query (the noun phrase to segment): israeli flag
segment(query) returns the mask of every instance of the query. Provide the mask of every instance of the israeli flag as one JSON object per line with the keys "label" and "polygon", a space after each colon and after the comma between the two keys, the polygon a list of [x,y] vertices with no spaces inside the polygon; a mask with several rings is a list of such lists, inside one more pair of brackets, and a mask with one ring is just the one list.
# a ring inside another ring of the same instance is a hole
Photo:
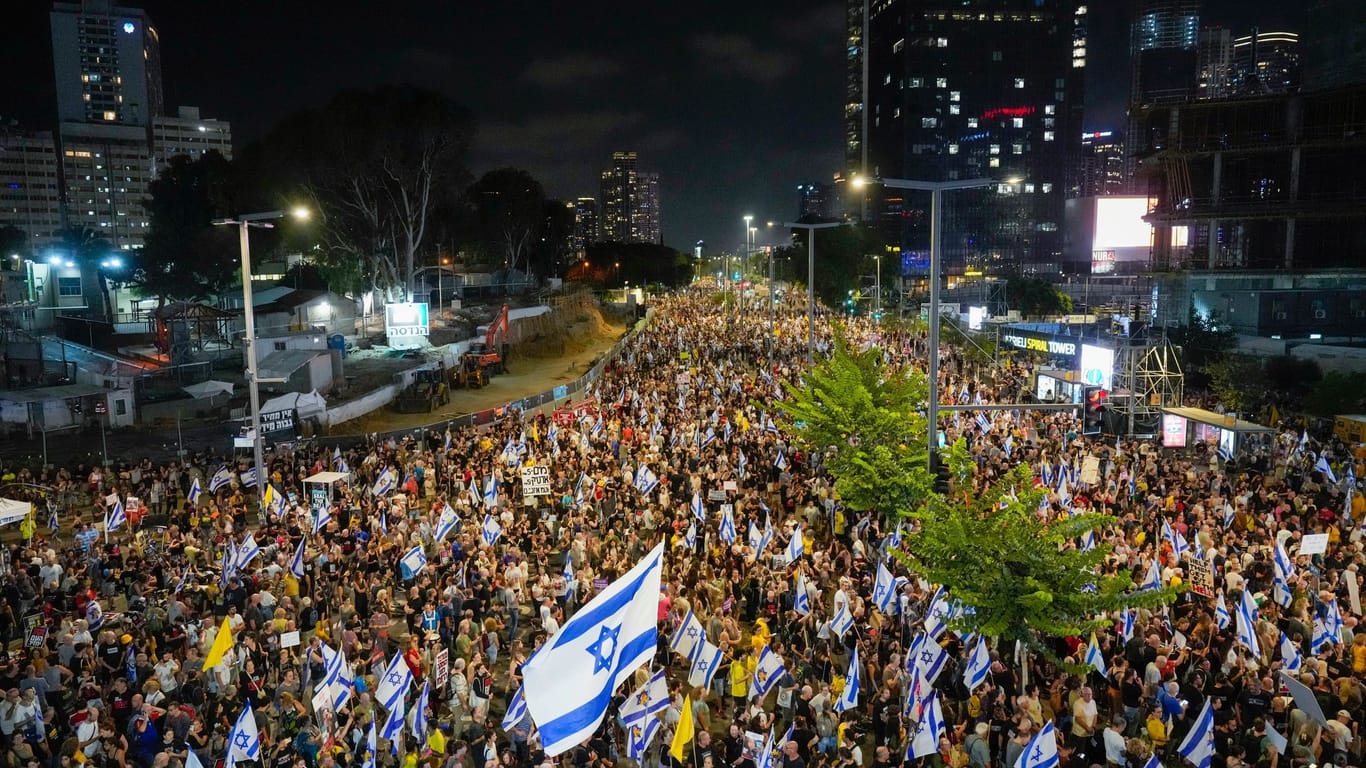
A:
{"label": "israeli flag", "polygon": [[1337,481],[1336,477],[1325,455],[1320,454],[1314,468],[1324,475],[1330,485],[1336,485]]}
{"label": "israeli flag", "polygon": [[670,640],[671,649],[687,659],[691,659],[699,643],[705,640],[706,636],[704,627],[690,609]]}
{"label": "israeli flag", "polygon": [[1340,637],[1345,624],[1338,606],[1336,598],[1321,604],[1321,611],[1323,615],[1325,625],[1332,637],[1335,638],[1334,643]]}
{"label": "israeli flag", "polygon": [[[377,748],[377,733],[374,713],[372,710],[371,717],[371,723],[367,735],[367,751],[362,764],[362,768],[376,768]],[[193,750],[189,750],[189,754],[193,754]]]}
{"label": "israeli flag", "polygon": [[569,750],[595,732],[604,718],[615,688],[636,669],[654,657],[657,641],[657,616],[664,548],[660,543],[634,568],[610,585],[579,611],[523,666],[527,706],[539,729],[546,756],[554,756]]}
{"label": "israeli flag", "polygon": [[1204,704],[1192,727],[1179,747],[1179,753],[1197,768],[1210,768],[1215,753],[1214,724],[1210,697],[1206,697]]}
{"label": "israeli flag", "polygon": [[411,724],[412,732],[418,744],[424,744],[428,729],[428,723],[427,712],[430,689],[430,680],[426,680],[415,705]]}
{"label": "israeli flag", "polygon": [[1143,768],[1163,768],[1155,750],[1154,752],[1144,764]]}
{"label": "israeli flag", "polygon": [[253,488],[257,485],[256,469],[257,468],[253,467],[240,474],[240,480],[243,487],[249,488]]}
{"label": "israeli flag", "polygon": [[754,768],[772,768],[775,746],[773,742],[774,736],[772,726],[754,759]]}
{"label": "israeli flag", "polygon": [[1287,581],[1294,576],[1295,571],[1293,564],[1285,550],[1279,541],[1275,541],[1273,551],[1273,563],[1276,575],[1280,576]]}
{"label": "israeli flag", "polygon": [[657,477],[654,472],[650,470],[648,466],[642,464],[639,468],[635,476],[633,485],[641,494],[647,496],[658,486],[659,482]]}
{"label": "israeli flag", "polygon": [[233,478],[233,474],[225,464],[218,469],[210,479],[208,489],[210,493],[214,493],[231,482]]}
{"label": "israeli flag", "polygon": [[483,493],[483,501],[486,509],[492,509],[496,507],[498,503],[498,494],[497,483],[491,474],[486,481]]}
{"label": "israeli flag", "polygon": [[647,750],[650,744],[662,727],[662,721],[656,717],[652,717],[639,720],[627,726],[627,757],[638,762],[643,762]]}
{"label": "israeli flag", "polygon": [[1337,643],[1339,638],[1331,632],[1321,618],[1314,618],[1311,640],[1311,653],[1317,655],[1325,651],[1327,645]]}
{"label": "israeli flag", "polygon": [[938,751],[940,739],[945,735],[945,725],[942,709],[937,691],[931,691],[926,699],[921,702],[920,710],[921,714],[912,739],[907,749],[906,760],[908,761],[934,754]]}
{"label": "israeli flag", "polygon": [[1083,552],[1092,551],[1096,545],[1094,530],[1088,530],[1082,537],[1079,549]]}
{"label": "israeli flag", "polygon": [[459,527],[459,520],[457,515],[453,508],[446,502],[438,521],[434,536],[435,541],[441,542],[455,530]]}
{"label": "israeli flag", "polygon": [[705,506],[699,493],[694,493],[690,504],[690,508],[695,518],[701,522],[705,522]]}
{"label": "israeli flag", "polygon": [[707,431],[703,435],[700,443],[701,447],[705,447],[717,439],[714,429],[712,427],[708,427]]}
{"label": "israeli flag", "polygon": [[803,572],[799,571],[797,577],[797,581],[793,601],[793,610],[801,616],[806,616],[810,614],[811,610],[805,577]]}
{"label": "israeli flag", "polygon": [[1297,645],[1282,631],[1280,634],[1280,650],[1282,661],[1282,670],[1289,672],[1298,672],[1302,666],[1302,657]]}
{"label": "israeli flag", "polygon": [[912,645],[913,652],[908,660],[910,671],[932,686],[947,665],[948,653],[934,640],[922,635]]}
{"label": "israeli flag", "polygon": [[409,580],[415,577],[427,564],[427,558],[421,545],[412,547],[401,559],[400,564],[404,580]]}
{"label": "israeli flag", "polygon": [[239,760],[246,761],[255,761],[261,758],[261,745],[258,728],[254,716],[250,701],[248,701],[236,721],[228,737],[226,764],[230,768]]}
{"label": "israeli flag", "polygon": [[964,669],[963,681],[968,690],[972,691],[986,680],[990,670],[991,660],[985,637],[979,637]]}
{"label": "israeli flag", "polygon": [[393,710],[396,702],[402,702],[413,679],[411,672],[401,653],[396,653],[390,662],[383,676],[376,687],[376,700],[388,710]]}
{"label": "israeli flag", "polygon": [[1035,735],[1016,760],[1013,768],[1055,768],[1058,764],[1058,757],[1056,733],[1053,723],[1050,719]]}
{"label": "israeli flag", "polygon": [[839,698],[833,705],[833,710],[839,714],[857,707],[860,688],[860,668],[858,650],[855,646],[851,655],[850,665],[846,677],[844,688]]}
{"label": "israeli flag", "polygon": [[496,519],[491,515],[486,515],[481,527],[482,538],[485,544],[489,546],[493,546],[501,535],[503,531],[502,527]]}
{"label": "israeli flag", "polygon": [[1260,657],[1260,648],[1255,629],[1255,621],[1257,617],[1257,612],[1252,600],[1250,590],[1244,588],[1241,599],[1237,608],[1237,640],[1246,647],[1256,657]]}
{"label": "israeli flag", "polygon": [[1098,644],[1097,636],[1093,630],[1084,657],[1084,664],[1092,667],[1102,676],[1107,675],[1107,668],[1103,654]]}
{"label": "israeli flag", "polygon": [[1155,590],[1161,588],[1161,578],[1159,568],[1156,560],[1151,561],[1143,583],[1139,587],[1140,590]]}
{"label": "israeli flag", "polygon": [[1224,593],[1221,591],[1218,595],[1217,602],[1215,608],[1215,617],[1217,627],[1222,630],[1227,629],[1232,622],[1232,618],[1225,601]]}
{"label": "israeli flag", "polygon": [[600,414],[597,420],[591,429],[590,434],[593,437],[598,437],[603,431],[605,426],[601,415]]}
{"label": "israeli flag", "polygon": [[371,488],[372,496],[379,498],[384,496],[393,491],[397,483],[397,479],[396,475],[391,468],[386,466]]}
{"label": "israeli flag", "polygon": [[733,544],[737,538],[733,514],[730,507],[726,506],[723,511],[718,533],[719,539],[729,546]]}
{"label": "israeli flag", "polygon": [[321,645],[325,666],[324,685],[328,688],[332,698],[334,711],[341,709],[349,699],[354,685],[354,673],[345,656],[344,651],[334,651],[325,643]]}
{"label": "israeli flag", "polygon": [[691,686],[704,688],[710,688],[712,680],[723,660],[723,654],[720,648],[703,639],[696,649],[691,660],[688,681]]}
{"label": "israeli flag", "polygon": [[[1121,611],[1121,637],[1126,644],[1131,641],[1134,635],[1135,625],[1135,613],[1134,609],[1126,608]],[[1220,598],[1220,605],[1222,605],[1222,592]],[[1227,613],[1225,609],[1225,617]]]}
{"label": "israeli flag", "polygon": [[314,516],[313,534],[318,534],[332,519],[332,511],[330,505],[320,505],[313,508]]}
{"label": "israeli flag", "polygon": [[125,510],[121,500],[116,501],[106,520],[106,532],[111,532],[127,522],[127,518]]}
{"label": "israeli flag", "polygon": [[566,551],[564,565],[562,573],[563,580],[565,581],[566,585],[572,584],[574,579],[574,573],[572,565],[572,559]]}
{"label": "israeli flag", "polygon": [[800,558],[804,552],[804,541],[800,525],[794,527],[786,549],[786,553],[787,563],[790,565]]}
{"label": "israeli flag", "polygon": [[895,584],[892,574],[886,566],[885,561],[879,561],[872,597],[873,604],[884,614],[889,614],[891,605],[895,596]]}
{"label": "israeli flag", "polygon": [[526,718],[528,713],[524,690],[524,686],[519,686],[508,705],[506,712],[501,722],[501,726],[504,731],[510,731],[519,723]]}
{"label": "israeli flag", "polygon": [[944,635],[948,628],[948,622],[954,618],[954,611],[948,601],[948,595],[941,586],[932,598],[929,610],[924,619],[924,627],[927,634],[932,638],[937,640]]}
{"label": "israeli flag", "polygon": [[187,500],[190,506],[196,506],[198,498],[202,493],[198,477],[195,477],[192,482],[187,495]]}
{"label": "israeli flag", "polygon": [[1168,520],[1164,518],[1162,522],[1162,534],[1164,539],[1172,546],[1175,559],[1180,560],[1189,547],[1186,539],[1172,528]]}
{"label": "israeli flag", "polygon": [[782,471],[786,470],[788,466],[788,462],[783,452],[780,450],[774,463],[774,465],[778,470]]}
{"label": "israeli flag", "polygon": [[397,755],[399,750],[399,743],[402,737],[402,729],[405,719],[405,702],[404,697],[400,696],[393,702],[393,707],[388,708],[388,716],[380,736],[391,742],[391,753]]}
{"label": "israeli flag", "polygon": [[833,631],[842,639],[845,633],[853,627],[854,622],[854,618],[849,609],[848,603],[844,603],[834,617],[829,621],[829,627]]}
{"label": "israeli flag", "polygon": [[765,644],[760,653],[760,656],[756,664],[751,685],[752,692],[757,694],[760,698],[765,697],[786,672],[785,664],[780,656]]}
{"label": "israeli flag", "polygon": [[629,695],[618,711],[622,721],[629,725],[646,720],[658,720],[652,716],[664,711],[670,706],[670,700],[667,682],[664,670],[660,668],[646,682]]}
{"label": "israeli flag", "polygon": [[1280,572],[1273,575],[1273,600],[1279,605],[1284,608],[1290,608],[1293,599],[1292,592],[1289,585]]}
{"label": "israeli flag", "polygon": [[239,571],[244,570],[251,560],[260,554],[260,547],[255,541],[253,535],[249,533],[243,543],[237,550],[234,562],[235,569]]}

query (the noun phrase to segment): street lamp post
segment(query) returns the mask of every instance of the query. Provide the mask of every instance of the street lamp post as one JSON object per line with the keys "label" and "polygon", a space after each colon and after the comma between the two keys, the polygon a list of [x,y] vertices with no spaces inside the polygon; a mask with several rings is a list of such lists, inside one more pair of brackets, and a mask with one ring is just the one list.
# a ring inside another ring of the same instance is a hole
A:
{"label": "street lamp post", "polygon": [[890,188],[929,191],[931,195],[930,263],[929,276],[930,290],[929,325],[928,384],[929,388],[927,408],[928,428],[928,446],[932,462],[938,448],[937,430],[939,401],[938,364],[939,360],[940,310],[939,306],[940,272],[942,268],[942,196],[945,191],[959,190],[985,187],[998,183],[992,179],[982,178],[936,182],[930,181],[882,178],[869,183],[880,183]]}
{"label": "street lamp post", "polygon": [[253,293],[251,281],[251,265],[249,243],[249,228],[273,228],[271,221],[290,215],[301,220],[309,218],[309,210],[302,208],[296,208],[288,212],[279,210],[240,215],[232,219],[214,220],[213,225],[231,225],[238,226],[245,322],[244,339],[247,356],[247,369],[253,450],[253,470],[256,481],[260,517],[263,523],[266,516],[264,505],[264,484],[269,481],[264,472],[263,443],[261,433],[261,423],[258,366],[254,320]]}
{"label": "street lamp post", "polygon": [[791,229],[806,229],[808,233],[808,324],[807,330],[808,342],[808,365],[814,365],[814,306],[814,242],[815,230],[832,228],[844,226],[843,222],[819,223],[818,224],[802,223],[788,223],[783,225]]}
{"label": "street lamp post", "polygon": [[[739,261],[739,269],[742,277],[747,265],[751,252],[750,244],[751,232],[751,223],[753,219],[753,215],[743,215],[744,227],[744,233],[742,251]],[[742,310],[740,296],[736,292],[735,299],[735,308],[737,319]]]}

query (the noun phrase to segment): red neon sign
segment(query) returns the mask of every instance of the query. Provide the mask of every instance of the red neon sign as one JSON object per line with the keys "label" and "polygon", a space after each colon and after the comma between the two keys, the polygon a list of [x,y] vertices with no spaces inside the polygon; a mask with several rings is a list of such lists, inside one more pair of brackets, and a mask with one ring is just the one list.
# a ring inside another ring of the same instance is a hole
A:
{"label": "red neon sign", "polygon": [[1034,107],[1026,106],[1022,107],[1008,107],[992,109],[986,111],[982,114],[983,119],[991,119],[1003,117],[1024,117],[1032,115],[1036,111]]}

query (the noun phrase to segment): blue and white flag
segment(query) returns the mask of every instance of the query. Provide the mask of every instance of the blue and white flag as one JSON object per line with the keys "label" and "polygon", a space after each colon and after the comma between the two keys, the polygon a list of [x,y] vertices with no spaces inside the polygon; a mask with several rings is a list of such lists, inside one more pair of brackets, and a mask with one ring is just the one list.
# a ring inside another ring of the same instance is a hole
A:
{"label": "blue and white flag", "polygon": [[494,477],[491,474],[486,481],[482,497],[484,505],[486,509],[494,509],[498,504],[498,491],[497,484]]}
{"label": "blue and white flag", "polygon": [[706,639],[705,629],[690,609],[674,633],[670,641],[671,649],[686,659],[692,658],[699,643]]}
{"label": "blue and white flag", "polygon": [[705,506],[699,493],[694,493],[690,504],[690,508],[695,518],[700,522],[705,522]]}
{"label": "blue and white flag", "polygon": [[1215,610],[1215,617],[1217,627],[1222,630],[1227,629],[1232,622],[1232,618],[1225,601],[1224,593],[1221,590],[1218,595]]}
{"label": "blue and white flag", "polygon": [[546,756],[555,756],[570,749],[598,730],[617,685],[654,656],[657,643],[657,616],[664,549],[662,543],[623,576],[611,584],[579,611],[523,666],[527,706],[539,728]]}
{"label": "blue and white flag", "polygon": [[689,685],[706,689],[710,688],[712,680],[722,663],[723,659],[723,654],[720,648],[703,639],[695,649],[690,661],[688,680]]}
{"label": "blue and white flag", "polygon": [[912,676],[921,678],[930,685],[934,685],[947,664],[948,654],[938,642],[925,635],[920,635],[913,642],[909,650],[907,661],[908,671],[912,672]]}
{"label": "blue and white flag", "polygon": [[314,534],[319,533],[332,519],[332,509],[330,504],[321,504],[313,507],[314,522],[313,529]]}
{"label": "blue and white flag", "polygon": [[1167,519],[1163,517],[1162,524],[1162,536],[1172,547],[1175,559],[1180,560],[1185,552],[1189,549],[1188,543],[1184,537],[1178,532],[1174,530]]}
{"label": "blue and white flag", "polygon": [[235,570],[243,571],[250,561],[260,554],[260,548],[254,539],[254,535],[249,533],[241,545],[237,550],[234,563]]}
{"label": "blue and white flag", "polygon": [[774,465],[778,470],[782,471],[786,470],[788,466],[788,462],[783,452],[780,450],[774,463]]}
{"label": "blue and white flag", "polygon": [[226,764],[230,768],[239,760],[246,761],[255,761],[261,758],[261,745],[258,728],[254,716],[250,701],[248,701],[236,721],[229,734],[227,747]]}
{"label": "blue and white flag", "polygon": [[689,525],[684,534],[682,541],[682,545],[689,551],[695,551],[697,546],[697,530],[695,521],[690,521]]}
{"label": "blue and white flag", "polygon": [[717,437],[713,428],[709,426],[707,430],[700,439],[700,446],[705,447],[714,441]]}
{"label": "blue and white flag", "polygon": [[122,525],[127,523],[127,516],[122,501],[120,500],[115,502],[112,509],[106,519],[106,532],[110,532],[115,530]]}
{"label": "blue and white flag", "polygon": [[1097,671],[1100,675],[1104,676],[1108,673],[1104,657],[1098,642],[1095,632],[1093,631],[1086,649],[1084,657],[1084,663]]}
{"label": "blue and white flag", "polygon": [[1079,549],[1080,551],[1085,552],[1093,550],[1096,545],[1095,534],[1095,530],[1088,530],[1082,537]]}
{"label": "blue and white flag", "polygon": [[787,561],[789,566],[801,557],[805,550],[801,526],[798,525],[793,527],[793,531],[790,538],[785,552]]}
{"label": "blue and white flag", "polygon": [[851,655],[850,665],[846,677],[844,687],[839,698],[833,705],[833,710],[839,714],[857,707],[860,690],[860,667],[858,650],[855,646]]}
{"label": "blue and white flag", "polygon": [[[137,684],[137,673],[135,651],[135,645],[130,643],[127,650],[125,661],[125,671],[126,677],[130,684]],[[41,705],[38,710],[41,711]]]}
{"label": "blue and white flag", "polygon": [[1282,662],[1282,670],[1289,672],[1298,672],[1302,666],[1302,657],[1297,645],[1282,631],[1280,634],[1280,650]]}
{"label": "blue and white flag", "polygon": [[751,684],[752,693],[756,693],[761,698],[765,696],[787,671],[782,658],[766,644],[761,650],[756,664]]}
{"label": "blue and white flag", "polygon": [[574,573],[572,565],[572,558],[566,553],[562,572],[562,576],[567,586],[573,583],[574,579]]}
{"label": "blue and white flag", "polygon": [[505,732],[510,731],[528,715],[524,690],[524,686],[519,686],[509,703],[500,725]]}
{"label": "blue and white flag", "polygon": [[394,709],[395,701],[401,702],[406,694],[413,679],[411,671],[403,658],[402,653],[395,653],[384,674],[377,684],[375,697],[378,702],[388,710]]}
{"label": "blue and white flag", "polygon": [[485,518],[481,526],[481,531],[482,539],[487,546],[493,546],[501,535],[503,531],[502,527],[495,517],[486,514]]}
{"label": "blue and white flag", "polygon": [[1160,589],[1162,585],[1160,573],[1157,560],[1151,561],[1144,580],[1139,586],[1139,590],[1153,590]]}
{"label": "blue and white flag", "polygon": [[833,631],[842,639],[845,633],[853,627],[854,622],[854,618],[849,609],[848,603],[841,605],[839,610],[829,622],[829,627]]}
{"label": "blue and white flag", "polygon": [[399,696],[393,703],[393,707],[388,708],[388,715],[381,736],[391,743],[391,753],[397,755],[399,751],[399,744],[402,737],[402,727],[405,720],[405,711],[406,703],[403,696]]}
{"label": "blue and white flag", "polygon": [[1143,768],[1163,768],[1155,750],[1154,752],[1144,764]]}
{"label": "blue and white flag", "polygon": [[[377,734],[375,714],[372,709],[370,726],[367,733],[366,740],[367,750],[362,764],[362,768],[376,768],[377,754]],[[193,754],[193,749],[188,751]]]}
{"label": "blue and white flag", "polygon": [[373,496],[377,498],[382,497],[393,491],[397,484],[397,477],[394,471],[390,467],[386,466],[370,489]]}
{"label": "blue and white flag", "polygon": [[229,484],[233,478],[233,473],[226,465],[219,468],[209,480],[208,489],[210,493],[215,493],[221,488]]}
{"label": "blue and white flag", "polygon": [[803,572],[799,571],[797,575],[797,580],[793,600],[793,610],[801,616],[808,616],[811,612],[810,602],[805,578]]}
{"label": "blue and white flag", "polygon": [[1279,575],[1287,581],[1293,577],[1295,572],[1293,563],[1286,552],[1279,540],[1274,542],[1273,551],[1273,563],[1276,574]]}
{"label": "blue and white flag", "polygon": [[664,670],[660,668],[646,682],[630,694],[619,710],[619,715],[622,721],[629,725],[643,720],[656,719],[652,716],[664,711],[669,707],[670,701],[667,681]]}
{"label": "blue and white flag", "polygon": [[873,604],[884,614],[889,614],[891,605],[895,597],[895,582],[890,571],[886,566],[885,561],[879,561],[876,576],[872,597]]}
{"label": "blue and white flag", "polygon": [[642,763],[647,750],[650,744],[662,727],[662,721],[656,717],[642,718],[626,727],[627,750],[627,757]]}
{"label": "blue and white flag", "polygon": [[1260,657],[1260,648],[1255,629],[1255,623],[1257,612],[1252,600],[1250,589],[1244,589],[1237,610],[1237,641],[1247,647],[1254,657]]}
{"label": "blue and white flag", "polygon": [[655,473],[647,466],[642,464],[637,471],[635,475],[633,485],[637,491],[643,495],[647,496],[657,488],[659,481]]}
{"label": "blue and white flag", "polygon": [[729,505],[723,505],[722,518],[719,526],[718,535],[719,539],[728,546],[733,545],[737,538],[732,509]]}
{"label": "blue and white flag", "polygon": [[1320,454],[1314,468],[1324,475],[1330,485],[1336,485],[1338,481],[1325,455]]}
{"label": "blue and white flag", "polygon": [[991,662],[990,654],[985,637],[979,637],[969,658],[964,669],[963,680],[965,685],[970,692],[983,683],[989,674]]}
{"label": "blue and white flag", "polygon": [[931,690],[928,696],[920,702],[920,716],[906,754],[907,761],[934,754],[938,751],[940,739],[945,735],[945,724],[941,704],[937,691]]}
{"label": "blue and white flag", "polygon": [[773,742],[774,736],[772,725],[762,744],[760,745],[758,754],[754,758],[754,768],[772,768],[775,746]]}
{"label": "blue and white flag", "polygon": [[240,474],[240,480],[243,487],[249,488],[253,488],[257,485],[256,467],[253,467]]}
{"label": "blue and white flag", "polygon": [[1179,747],[1179,753],[1197,768],[1210,768],[1215,753],[1214,724],[1210,697],[1206,697],[1202,708],[1194,723]]}
{"label": "blue and white flag", "polygon": [[439,517],[434,534],[434,538],[437,543],[442,542],[449,535],[459,527],[460,521],[454,509],[446,502]]}
{"label": "blue and white flag", "polygon": [[[1124,608],[1121,613],[1121,638],[1126,644],[1133,639],[1135,627],[1135,610],[1130,608]],[[1220,603],[1222,606],[1222,593],[1220,596]],[[1227,613],[1225,609],[1225,617]]]}
{"label": "blue and white flag", "polygon": [[320,646],[324,661],[324,678],[321,687],[327,687],[333,703],[333,710],[339,710],[349,700],[354,684],[354,673],[345,656],[344,650],[338,651],[324,643]]}
{"label": "blue and white flag", "polygon": [[404,554],[400,561],[403,578],[405,580],[409,580],[415,577],[426,565],[428,561],[423,548],[419,545],[411,548],[408,552]]}
{"label": "blue and white flag", "polygon": [[419,745],[424,745],[428,728],[428,720],[427,713],[430,689],[430,680],[426,680],[422,690],[415,704],[411,726],[414,737]]}
{"label": "blue and white flag", "polygon": [[1053,722],[1050,720],[1035,734],[1026,747],[1020,754],[1015,763],[1014,768],[1055,768],[1058,764],[1058,755],[1056,733]]}
{"label": "blue and white flag", "polygon": [[1314,618],[1311,640],[1311,653],[1317,655],[1325,651],[1327,645],[1337,643],[1340,637],[1332,633],[1321,618]]}
{"label": "blue and white flag", "polygon": [[192,482],[187,495],[187,500],[190,506],[197,506],[197,501],[202,492],[198,477],[195,477]]}
{"label": "blue and white flag", "polygon": [[1338,606],[1336,598],[1320,604],[1321,613],[1326,627],[1330,635],[1334,638],[1335,643],[1341,638],[1341,634],[1345,624]]}
{"label": "blue and white flag", "polygon": [[948,628],[948,623],[955,618],[955,610],[949,601],[947,592],[940,586],[931,599],[929,609],[924,619],[924,627],[927,634],[933,639],[937,640],[943,636]]}

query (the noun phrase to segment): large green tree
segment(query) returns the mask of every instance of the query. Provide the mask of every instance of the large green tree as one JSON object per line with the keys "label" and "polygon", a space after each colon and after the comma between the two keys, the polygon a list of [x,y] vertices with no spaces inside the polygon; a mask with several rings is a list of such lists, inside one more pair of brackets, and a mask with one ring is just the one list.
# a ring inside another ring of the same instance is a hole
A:
{"label": "large green tree", "polygon": [[1016,274],[1009,276],[1006,290],[1008,304],[1026,316],[1046,316],[1070,313],[1074,309],[1071,297],[1046,280]]}
{"label": "large green tree", "polygon": [[479,239],[485,244],[488,250],[501,255],[501,267],[511,270],[527,270],[531,256],[537,247],[546,222],[545,213],[546,198],[542,185],[526,171],[515,168],[501,168],[486,173],[469,188],[468,197],[476,212]]}
{"label": "large green tree", "polygon": [[[850,225],[815,230],[815,267],[814,284],[816,295],[829,306],[842,305],[850,290],[860,290],[865,287],[862,277],[873,273],[871,255],[884,253],[885,241],[877,228],[863,225]],[[808,285],[813,278],[808,274],[808,257],[807,238],[812,230],[794,229],[793,275],[798,280]]]}
{"label": "large green tree", "polygon": [[340,290],[379,288],[396,297],[408,293],[420,255],[435,248],[434,235],[449,230],[432,219],[437,212],[453,212],[470,181],[466,160],[475,128],[473,113],[441,94],[407,86],[384,86],[373,89],[340,92],[322,107],[301,111],[280,122],[258,145],[248,148],[245,162],[261,185],[261,197],[275,207],[285,208],[304,199],[316,212],[311,226],[320,246],[315,260]]}
{"label": "large green tree", "polygon": [[228,227],[213,227],[211,221],[240,213],[241,196],[233,165],[216,151],[210,151],[195,159],[182,154],[172,158],[150,185],[150,196],[145,205],[149,213],[150,225],[144,248],[128,253],[130,277],[144,295],[157,298],[159,305],[171,300],[196,300],[215,295],[239,281],[240,255],[237,229]]}

